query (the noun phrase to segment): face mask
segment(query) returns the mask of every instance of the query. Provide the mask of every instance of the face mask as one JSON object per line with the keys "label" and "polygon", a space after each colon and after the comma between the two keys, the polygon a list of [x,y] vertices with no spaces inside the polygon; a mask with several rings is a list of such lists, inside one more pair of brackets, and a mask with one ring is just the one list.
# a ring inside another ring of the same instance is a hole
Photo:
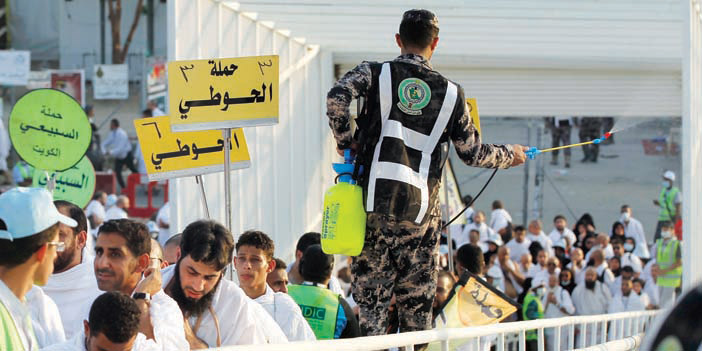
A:
{"label": "face mask", "polygon": [[566,286],[570,285],[571,281],[572,280],[568,280],[566,281],[562,281],[561,280],[560,285],[565,287]]}
{"label": "face mask", "polygon": [[620,222],[628,222],[630,218],[630,214],[627,212],[625,212],[621,214],[620,218]]}
{"label": "face mask", "polygon": [[668,188],[672,186],[671,185],[670,181],[666,180],[665,179],[662,183],[662,184],[664,188]]}
{"label": "face mask", "polygon": [[629,243],[625,243],[627,244],[624,244],[624,249],[626,252],[630,252],[633,251],[634,247],[634,245]]}
{"label": "face mask", "polygon": [[597,281],[587,281],[586,279],[585,284],[586,288],[590,290],[593,290],[595,288],[596,282]]}
{"label": "face mask", "polygon": [[662,237],[667,239],[671,237],[672,237],[672,232],[670,231],[662,231],[661,234]]}

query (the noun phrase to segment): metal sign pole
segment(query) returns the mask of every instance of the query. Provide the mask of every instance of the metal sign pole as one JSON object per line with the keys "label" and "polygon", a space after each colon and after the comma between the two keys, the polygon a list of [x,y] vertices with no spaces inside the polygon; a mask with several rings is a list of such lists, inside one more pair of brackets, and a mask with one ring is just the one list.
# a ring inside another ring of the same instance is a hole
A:
{"label": "metal sign pole", "polygon": [[[231,129],[225,127],[222,131],[224,142],[224,176],[225,198],[225,224],[232,234],[234,242],[236,242],[236,238],[233,232],[232,224],[231,191],[231,160],[230,156],[231,140]],[[233,262],[230,262],[228,271],[230,280],[234,280],[234,271]]]}
{"label": "metal sign pole", "polygon": [[198,182],[200,195],[205,213],[205,215],[207,219],[211,219],[206,197],[202,175],[196,175],[195,178],[197,184]]}

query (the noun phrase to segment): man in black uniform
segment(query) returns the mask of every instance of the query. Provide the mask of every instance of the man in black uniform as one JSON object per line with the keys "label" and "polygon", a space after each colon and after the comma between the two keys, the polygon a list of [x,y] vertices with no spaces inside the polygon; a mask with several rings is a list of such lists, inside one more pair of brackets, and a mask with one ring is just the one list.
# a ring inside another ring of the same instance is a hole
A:
{"label": "man in black uniform", "polygon": [[[445,158],[441,151],[441,144],[452,141],[460,158],[468,165],[489,168],[505,168],[524,163],[524,146],[480,144],[480,136],[469,117],[462,88],[434,71],[429,61],[438,43],[438,20],[434,14],[425,10],[405,11],[396,40],[402,54],[391,62],[379,63],[363,62],[341,78],[329,92],[327,99],[329,123],[336,139],[339,152],[351,148],[357,150],[357,162],[365,167],[359,182],[364,189],[365,207],[368,213],[365,243],[361,255],[354,258],[352,265],[354,298],[360,307],[361,332],[366,335],[384,335],[388,322],[388,309],[392,295],[396,296],[401,331],[425,330],[431,328],[432,304],[436,287],[440,229],[439,182]],[[357,120],[359,134],[354,138],[351,130],[349,108],[352,98],[365,97],[364,111]]]}

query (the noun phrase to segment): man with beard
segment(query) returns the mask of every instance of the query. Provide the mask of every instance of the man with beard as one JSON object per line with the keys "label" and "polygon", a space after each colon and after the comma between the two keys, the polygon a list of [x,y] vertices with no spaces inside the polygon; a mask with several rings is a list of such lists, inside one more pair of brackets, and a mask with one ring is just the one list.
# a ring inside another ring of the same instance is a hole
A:
{"label": "man with beard", "polygon": [[180,311],[177,304],[161,290],[161,273],[157,264],[152,264],[150,259],[151,239],[147,228],[144,224],[126,219],[119,219],[106,221],[100,228],[96,242],[95,249],[94,269],[99,289],[103,291],[119,291],[133,297],[141,310],[141,316],[139,331],[148,339],[153,339],[160,349],[164,351],[181,350],[188,350],[188,344],[185,338],[185,331]]}
{"label": "man with beard", "polygon": [[267,274],[274,270],[276,262],[273,257],[275,247],[273,240],[264,233],[259,231],[247,231],[240,236],[236,246],[236,254],[234,262],[240,286],[249,298],[261,305],[272,318],[273,326],[266,326],[266,329],[279,327],[290,341],[316,340],[314,333],[303,316],[300,308],[290,296],[284,293],[275,293],[266,282]]}
{"label": "man with beard", "polygon": [[47,348],[44,348],[40,351],[93,351],[116,350],[133,350],[156,351],[160,348],[151,340],[146,340],[143,334],[138,333],[141,316],[141,311],[135,301],[127,295],[115,291],[104,293],[95,299],[90,309],[88,320],[83,321],[81,328],[74,337],[63,343],[52,345]]}
{"label": "man with beard", "polygon": [[166,268],[163,272],[163,285],[165,292],[176,301],[182,312],[180,319],[185,321],[186,337],[192,349],[233,345],[262,344],[268,340],[258,321],[260,315],[269,316],[235,284],[223,277],[226,267],[231,261],[234,246],[231,233],[222,224],[209,220],[201,220],[189,224],[182,233],[181,242],[181,256],[177,263]]}
{"label": "man with beard", "polygon": [[100,293],[93,272],[93,262],[82,254],[87,241],[87,219],[83,211],[73,204],[62,200],[53,201],[60,213],[71,218],[78,224],[74,228],[61,223],[59,225],[59,241],[64,243],[65,247],[63,252],[59,252],[54,262],[54,270],[43,290],[56,304],[60,313],[61,320],[67,339],[71,339],[75,333],[81,329],[83,319],[89,312],[90,304]]}
{"label": "man with beard", "polygon": [[[572,294],[572,300],[576,310],[576,315],[595,315],[607,313],[608,308],[612,298],[609,288],[603,283],[598,280],[597,270],[590,266],[586,271],[584,284],[578,284]],[[592,326],[588,326],[586,335],[579,334],[580,338],[585,337],[585,341],[591,340],[592,330]],[[602,331],[598,327],[598,340]]]}

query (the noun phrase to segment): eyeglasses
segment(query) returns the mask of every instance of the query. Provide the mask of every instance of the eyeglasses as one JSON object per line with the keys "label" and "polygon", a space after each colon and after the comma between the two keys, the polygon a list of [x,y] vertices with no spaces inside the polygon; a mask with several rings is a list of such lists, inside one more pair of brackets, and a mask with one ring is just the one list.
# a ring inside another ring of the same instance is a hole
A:
{"label": "eyeglasses", "polygon": [[50,246],[55,246],[56,248],[56,252],[63,252],[65,249],[65,243],[63,242],[56,241],[53,241],[46,243]]}

